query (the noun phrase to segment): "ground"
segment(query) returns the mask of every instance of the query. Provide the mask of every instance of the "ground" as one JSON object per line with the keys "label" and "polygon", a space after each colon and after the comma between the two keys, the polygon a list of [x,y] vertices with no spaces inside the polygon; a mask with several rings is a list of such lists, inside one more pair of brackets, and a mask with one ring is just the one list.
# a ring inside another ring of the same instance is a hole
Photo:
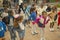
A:
{"label": "ground", "polygon": [[[57,23],[55,23],[54,29],[56,30],[54,32],[50,32],[49,29],[49,22],[46,26],[45,31],[45,39],[48,40],[60,40],[60,30],[57,30]],[[25,36],[24,40],[40,40],[40,28],[38,26],[37,29],[38,34],[34,35],[31,34],[31,28],[27,27],[26,28],[25,32]],[[5,35],[6,35],[6,40],[10,40],[10,36],[8,30]],[[19,40],[19,37],[17,36],[16,40]],[[17,32],[16,34],[18,35]],[[31,25],[31,27],[32,27],[32,26]]]}

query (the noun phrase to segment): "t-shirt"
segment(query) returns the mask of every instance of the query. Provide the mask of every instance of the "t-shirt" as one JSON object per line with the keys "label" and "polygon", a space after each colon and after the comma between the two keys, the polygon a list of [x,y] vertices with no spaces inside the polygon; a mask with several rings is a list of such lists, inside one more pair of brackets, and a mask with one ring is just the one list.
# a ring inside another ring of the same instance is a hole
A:
{"label": "t-shirt", "polygon": [[20,4],[24,2],[21,0],[19,0],[19,5],[22,5]]}
{"label": "t-shirt", "polygon": [[45,12],[47,7],[45,5],[42,9],[40,6],[37,10],[39,15],[42,15],[42,11],[43,12],[44,10]]}
{"label": "t-shirt", "polygon": [[13,18],[10,18],[10,25],[13,26]]}
{"label": "t-shirt", "polygon": [[21,30],[24,30],[25,29],[23,23],[18,23]]}
{"label": "t-shirt", "polygon": [[8,14],[8,13],[3,12],[1,15],[3,18],[9,15]]}
{"label": "t-shirt", "polygon": [[41,17],[37,17],[36,20],[37,24],[39,22],[43,24],[47,24],[50,19],[51,18],[47,16],[45,19],[43,16],[39,16]]}

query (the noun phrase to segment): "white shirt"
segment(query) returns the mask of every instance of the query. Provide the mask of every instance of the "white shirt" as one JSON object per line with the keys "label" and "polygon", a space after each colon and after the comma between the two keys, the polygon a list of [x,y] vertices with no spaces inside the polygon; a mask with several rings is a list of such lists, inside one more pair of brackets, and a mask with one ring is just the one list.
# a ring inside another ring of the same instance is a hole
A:
{"label": "white shirt", "polygon": [[23,23],[19,23],[20,29],[23,30],[25,29]]}
{"label": "white shirt", "polygon": [[37,8],[38,14],[42,15],[42,12],[45,11],[46,11],[47,7],[47,6],[42,7],[44,8],[39,7],[38,10]]}
{"label": "white shirt", "polygon": [[38,14],[42,15],[42,13],[44,10],[44,8],[38,8]]}
{"label": "white shirt", "polygon": [[1,15],[3,18],[9,15],[8,14],[8,13],[3,12]]}
{"label": "white shirt", "polygon": [[22,2],[23,4],[23,0],[19,0],[19,4],[20,6]]}
{"label": "white shirt", "polygon": [[13,18],[10,18],[10,25],[13,26]]}

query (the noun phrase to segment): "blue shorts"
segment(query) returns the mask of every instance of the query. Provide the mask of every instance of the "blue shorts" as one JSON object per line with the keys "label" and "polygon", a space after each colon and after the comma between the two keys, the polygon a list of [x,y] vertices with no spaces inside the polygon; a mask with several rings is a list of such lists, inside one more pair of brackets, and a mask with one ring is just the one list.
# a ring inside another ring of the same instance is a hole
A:
{"label": "blue shorts", "polygon": [[13,30],[17,31],[20,38],[24,38],[25,34],[25,30],[20,30],[20,28],[16,28]]}
{"label": "blue shorts", "polygon": [[24,38],[25,34],[25,30],[20,31],[22,32],[18,32],[20,38]]}

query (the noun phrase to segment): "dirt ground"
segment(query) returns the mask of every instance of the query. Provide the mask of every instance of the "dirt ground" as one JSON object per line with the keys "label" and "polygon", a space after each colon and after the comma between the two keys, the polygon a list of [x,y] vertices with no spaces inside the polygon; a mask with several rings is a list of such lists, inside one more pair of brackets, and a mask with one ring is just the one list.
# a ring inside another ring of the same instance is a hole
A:
{"label": "dirt ground", "polygon": [[[57,23],[55,23],[54,29],[56,30],[54,32],[50,32],[49,29],[49,22],[46,26],[45,31],[45,39],[48,40],[60,40],[60,30],[57,30]],[[27,27],[26,28],[25,32],[25,36],[24,40],[40,40],[40,28],[38,26],[37,29],[38,34],[34,35],[31,34],[31,28]],[[5,36],[6,40],[10,40],[10,36],[8,30],[5,35],[7,36]],[[19,39],[17,32],[16,31],[17,36],[16,40],[20,40]]]}

